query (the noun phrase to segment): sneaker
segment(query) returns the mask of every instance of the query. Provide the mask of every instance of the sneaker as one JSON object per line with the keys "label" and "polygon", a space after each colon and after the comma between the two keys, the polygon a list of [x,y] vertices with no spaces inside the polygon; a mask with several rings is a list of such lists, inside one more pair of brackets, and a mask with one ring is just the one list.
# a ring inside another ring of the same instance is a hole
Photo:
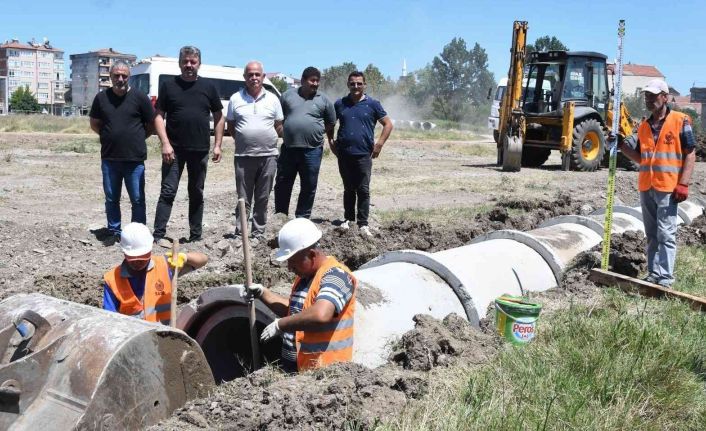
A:
{"label": "sneaker", "polygon": [[119,246],[121,236],[119,235],[121,234],[111,234],[111,235],[102,240],[102,244],[107,247],[114,246],[112,245],[118,244]]}
{"label": "sneaker", "polygon": [[346,230],[350,229],[350,221],[348,220],[344,220],[338,227],[341,229]]}
{"label": "sneaker", "polygon": [[657,284],[657,280],[653,275],[649,274],[641,279],[643,280],[641,281],[649,282],[647,283]]}
{"label": "sneaker", "polygon": [[365,225],[365,226],[360,227],[360,232],[365,236],[372,237],[373,235],[373,234],[370,229],[369,226]]}

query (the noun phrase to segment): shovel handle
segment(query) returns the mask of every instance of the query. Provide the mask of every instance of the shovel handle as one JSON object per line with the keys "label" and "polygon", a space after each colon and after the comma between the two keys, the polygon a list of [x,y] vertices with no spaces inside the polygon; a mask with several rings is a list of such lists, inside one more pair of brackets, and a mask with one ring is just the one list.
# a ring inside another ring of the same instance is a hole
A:
{"label": "shovel handle", "polygon": [[[173,275],[172,280],[170,316],[170,326],[176,328],[177,314],[177,299],[178,277],[179,269],[177,264],[173,268]],[[174,238],[172,241],[172,262],[178,263],[179,242]]]}
{"label": "shovel handle", "polygon": [[[251,252],[250,248],[247,216],[245,202],[244,198],[239,198],[238,203],[240,218],[240,229],[242,240],[242,247],[243,251],[246,280],[245,285],[246,289],[250,289],[252,282]],[[254,299],[248,301],[249,315],[249,328],[253,371],[261,368],[259,343],[256,325],[256,311]]]}

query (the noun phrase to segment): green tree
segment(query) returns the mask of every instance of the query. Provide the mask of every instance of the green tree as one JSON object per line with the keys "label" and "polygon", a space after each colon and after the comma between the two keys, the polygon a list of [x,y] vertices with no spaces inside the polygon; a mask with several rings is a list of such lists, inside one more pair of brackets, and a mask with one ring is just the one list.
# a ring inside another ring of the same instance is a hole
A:
{"label": "green tree", "polygon": [[692,127],[695,133],[700,134],[702,131],[702,126],[700,117],[696,111],[692,108],[687,107],[683,108],[682,107],[674,106],[674,110],[677,111],[682,112],[688,115],[691,119]]}
{"label": "green tree", "polygon": [[526,45],[526,53],[528,54],[532,52],[546,52],[552,50],[564,50],[568,51],[570,49],[561,42],[557,37],[545,35],[535,40],[534,44],[530,44]]}
{"label": "green tree", "polygon": [[640,95],[623,95],[622,101],[630,114],[634,121],[640,121],[644,117],[650,115],[645,106],[644,98]]}
{"label": "green tree", "polygon": [[367,85],[366,92],[378,98],[382,98],[391,95],[394,91],[394,83],[389,78],[385,78],[379,68],[372,64],[369,64],[363,71]]}
{"label": "green tree", "polygon": [[289,87],[287,83],[284,79],[277,77],[275,77],[271,79],[270,80],[275,88],[281,93],[283,93],[289,89]]}
{"label": "green tree", "polygon": [[348,93],[347,88],[347,79],[349,74],[354,71],[358,70],[356,65],[351,62],[345,62],[340,65],[328,67],[322,71],[321,88],[328,95],[334,98],[342,96]]}
{"label": "green tree", "polygon": [[30,90],[28,86],[23,87],[18,87],[12,94],[9,101],[10,109],[15,112],[22,112],[29,113],[40,112],[41,108],[36,98]]}
{"label": "green tree", "polygon": [[455,38],[444,47],[441,54],[435,57],[430,67],[420,73],[420,78],[423,92],[432,98],[432,113],[436,118],[458,122],[473,116],[475,111],[488,104],[486,98],[488,89],[495,85],[494,78],[488,69],[488,58],[485,51],[477,42],[471,50],[467,49],[465,41],[461,38]]}

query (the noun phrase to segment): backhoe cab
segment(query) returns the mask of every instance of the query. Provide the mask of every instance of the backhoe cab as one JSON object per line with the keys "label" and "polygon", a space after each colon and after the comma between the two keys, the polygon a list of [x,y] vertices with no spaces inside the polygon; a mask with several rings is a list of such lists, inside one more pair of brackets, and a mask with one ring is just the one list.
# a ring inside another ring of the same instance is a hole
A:
{"label": "backhoe cab", "polygon": [[[502,166],[504,171],[519,171],[522,166],[533,167],[541,166],[548,158],[552,150],[559,150],[562,155],[562,170],[596,171],[601,165],[606,147],[606,136],[611,124],[612,110],[608,85],[606,55],[594,52],[555,51],[530,53],[526,64],[526,41],[528,25],[526,21],[514,21],[513,36],[507,86],[500,108],[498,150],[498,165]],[[621,112],[619,136],[631,136],[635,127],[623,104]]]}

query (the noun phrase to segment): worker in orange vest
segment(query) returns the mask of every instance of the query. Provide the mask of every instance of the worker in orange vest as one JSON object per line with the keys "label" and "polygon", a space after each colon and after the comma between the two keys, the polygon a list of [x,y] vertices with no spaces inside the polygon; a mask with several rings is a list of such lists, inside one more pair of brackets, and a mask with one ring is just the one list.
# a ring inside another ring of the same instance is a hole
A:
{"label": "worker in orange vest", "polygon": [[249,293],[242,287],[242,295],[258,298],[277,315],[281,316],[268,325],[261,334],[261,341],[265,342],[277,336],[282,336],[281,367],[288,372],[302,371],[328,365],[332,363],[351,361],[353,352],[355,299],[357,281],[349,269],[333,257],[326,255],[318,246],[322,233],[313,222],[304,218],[297,218],[286,223],[278,234],[279,248],[276,252],[275,260],[287,263],[288,269],[296,275],[289,299],[256,284],[250,286]]}
{"label": "worker in orange vest", "polygon": [[124,256],[123,262],[104,274],[103,309],[137,317],[148,321],[169,324],[170,319],[173,269],[176,265],[179,269],[179,276],[204,266],[208,259],[205,254],[196,252],[180,253],[175,260],[169,251],[166,256],[152,256],[153,237],[146,225],[139,223],[130,223],[122,229],[120,243]]}
{"label": "worker in orange vest", "polygon": [[677,215],[678,203],[688,198],[690,181],[695,163],[695,140],[688,115],[671,110],[667,105],[669,94],[669,88],[664,80],[654,78],[643,90],[646,107],[652,115],[639,125],[636,149],[629,146],[626,141],[621,142],[620,149],[625,155],[640,165],[638,183],[640,194],[643,220],[647,241],[647,254],[648,274],[644,280],[669,287],[673,284],[676,249]]}

